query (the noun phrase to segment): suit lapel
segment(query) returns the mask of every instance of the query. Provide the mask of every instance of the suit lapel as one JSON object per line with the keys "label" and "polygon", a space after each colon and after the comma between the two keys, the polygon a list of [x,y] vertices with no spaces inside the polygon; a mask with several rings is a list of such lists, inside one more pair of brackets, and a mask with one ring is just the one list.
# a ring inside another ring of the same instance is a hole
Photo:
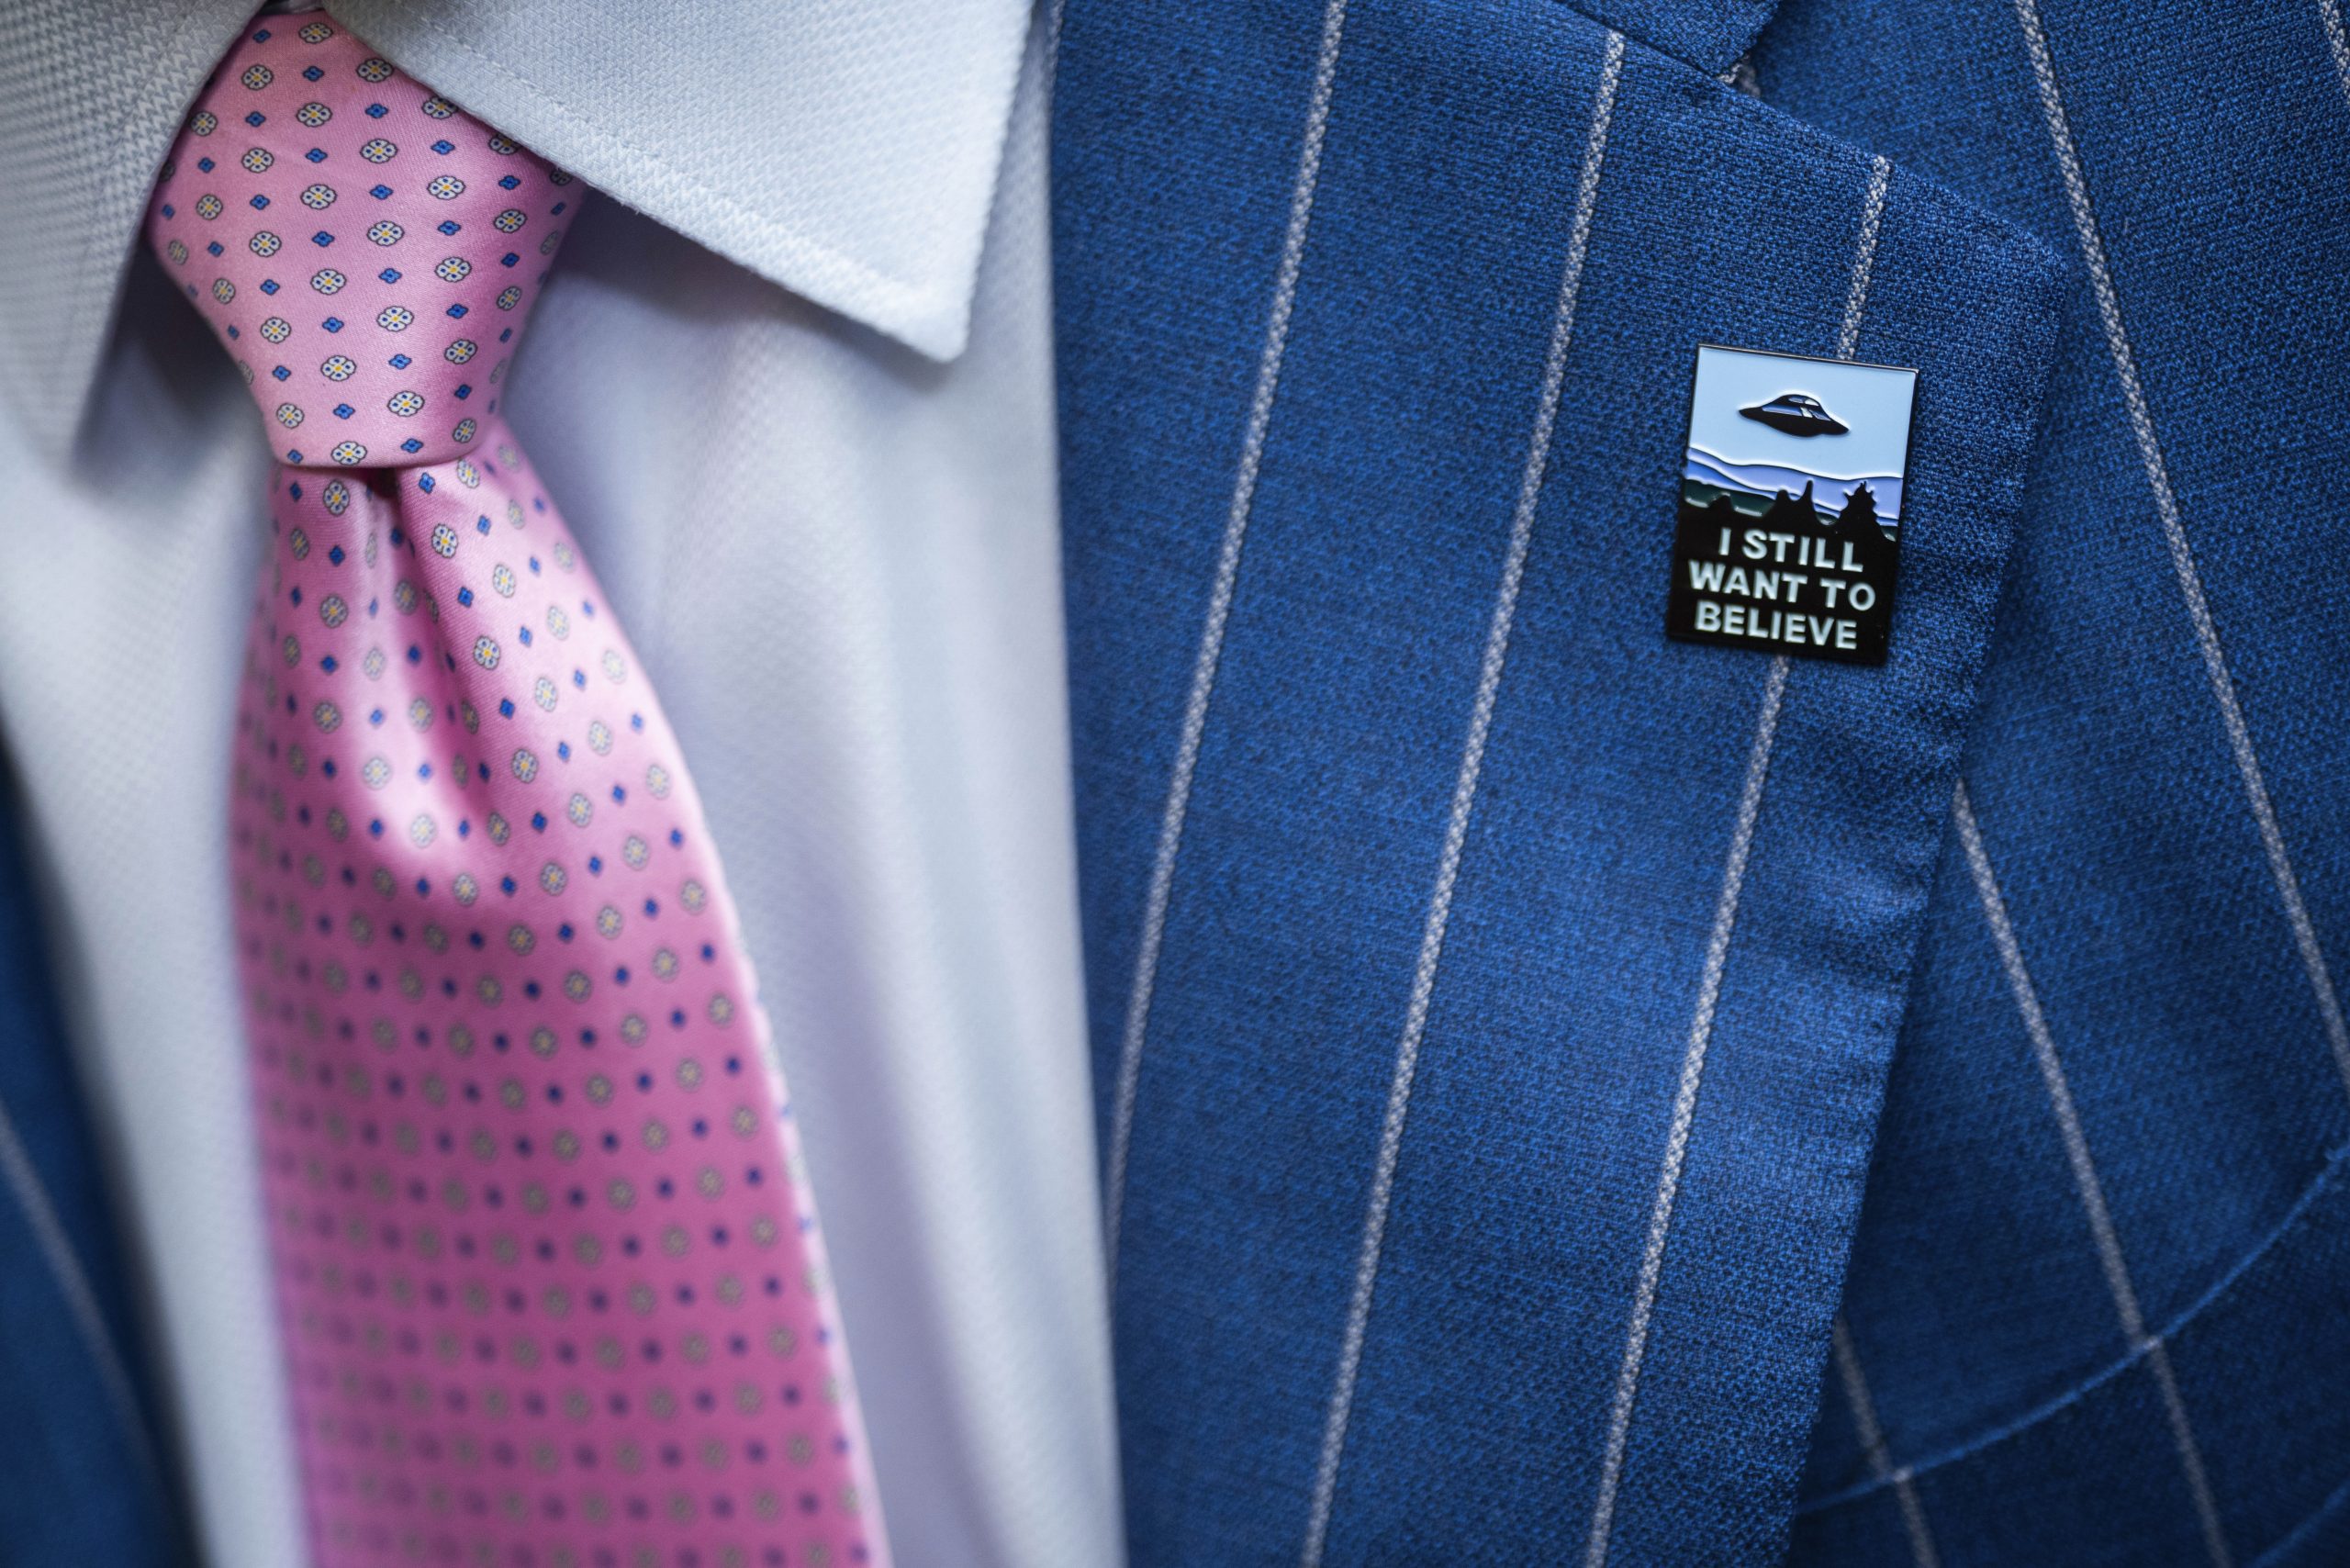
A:
{"label": "suit lapel", "polygon": [[[1916,938],[2001,568],[2051,322],[2042,253],[1945,197],[1569,10],[1357,3],[1256,6],[1245,22],[1105,4],[1066,19],[1056,152],[1065,498],[1084,920],[1111,1211],[1130,1532],[1137,1559],[1770,1562],[1783,1540]],[[1920,370],[1900,614],[1885,667],[1837,666],[1666,643],[1662,629],[1692,353],[1701,341],[1825,355],[1857,353]]]}

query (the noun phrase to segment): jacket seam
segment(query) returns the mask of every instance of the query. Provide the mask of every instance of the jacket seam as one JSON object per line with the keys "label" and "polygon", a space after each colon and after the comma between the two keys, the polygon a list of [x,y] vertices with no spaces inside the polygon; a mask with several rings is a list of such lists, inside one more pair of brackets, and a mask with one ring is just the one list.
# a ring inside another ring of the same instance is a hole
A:
{"label": "jacket seam", "polygon": [[[1986,1428],[1975,1435],[1947,1445],[1928,1457],[1900,1462],[1893,1467],[1897,1473],[1915,1478],[1930,1471],[1972,1460],[2056,1417],[2145,1360],[2153,1345],[2169,1343],[2219,1304],[2257,1265],[2266,1259],[2329,1190],[2338,1185],[2345,1167],[2350,1167],[2350,1140],[2331,1150],[2322,1166],[2266,1234],[2183,1310],[2126,1352],[2077,1380],[2071,1387],[2010,1420]],[[1863,1500],[1892,1486],[1891,1478],[1873,1478],[1798,1504],[1794,1517],[1822,1513]]]}

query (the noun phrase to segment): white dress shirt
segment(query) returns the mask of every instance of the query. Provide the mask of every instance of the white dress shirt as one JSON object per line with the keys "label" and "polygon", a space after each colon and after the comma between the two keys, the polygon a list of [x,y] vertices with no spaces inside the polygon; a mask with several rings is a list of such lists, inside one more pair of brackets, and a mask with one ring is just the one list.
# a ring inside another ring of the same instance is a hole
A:
{"label": "white dress shirt", "polygon": [[[1080,1014],[1061,635],[1040,54],[1024,0],[705,0],[689,9],[559,0],[338,0],[327,9],[407,72],[603,191],[578,218],[519,356],[506,409],[621,612],[682,738],[735,893],[802,1127],[899,1562],[1104,1568],[1122,1560],[1088,1074]],[[149,263],[129,266],[146,192],[185,107],[249,9],[241,0],[23,0],[0,15],[0,727],[22,775],[85,1077],[111,1146],[207,1556],[221,1568],[293,1568],[303,1561],[300,1501],[274,1338],[227,913],[225,801],[238,654],[263,528],[267,443],[227,359]]]}

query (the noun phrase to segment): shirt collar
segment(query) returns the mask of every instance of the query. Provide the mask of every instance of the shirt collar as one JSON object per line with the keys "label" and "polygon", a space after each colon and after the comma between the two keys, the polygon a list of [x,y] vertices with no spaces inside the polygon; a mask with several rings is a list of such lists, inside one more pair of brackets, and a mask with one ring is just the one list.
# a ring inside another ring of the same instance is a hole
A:
{"label": "shirt collar", "polygon": [[185,0],[184,4],[102,6],[64,0],[0,6],[0,189],[8,192],[6,222],[0,222],[0,396],[39,450],[60,459],[70,448],[100,355],[151,185],[188,106],[252,8],[253,0]]}
{"label": "shirt collar", "polygon": [[[1028,0],[863,0],[856,6],[775,6],[771,0],[711,0],[649,14],[612,0],[330,0],[326,9],[413,77],[605,193],[762,276],[943,362],[959,356],[1028,20]],[[115,24],[108,7],[67,6],[82,21],[62,28],[33,17],[49,5],[5,8],[0,50],[71,56],[40,62],[50,99],[0,94],[0,185],[34,194],[0,243],[0,360],[36,442],[57,454],[72,443],[151,182],[188,104],[252,10],[252,0],[185,0],[162,22]],[[84,111],[111,95],[109,114]]]}

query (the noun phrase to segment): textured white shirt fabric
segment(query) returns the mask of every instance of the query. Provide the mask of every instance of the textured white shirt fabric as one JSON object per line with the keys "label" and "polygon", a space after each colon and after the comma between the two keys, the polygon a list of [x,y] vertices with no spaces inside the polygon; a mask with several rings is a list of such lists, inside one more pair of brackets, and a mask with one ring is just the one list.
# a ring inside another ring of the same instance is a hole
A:
{"label": "textured white shirt fabric", "polygon": [[[1102,1568],[1122,1561],[1090,1095],[1080,1014],[1056,524],[1042,87],[1035,35],[1021,0],[708,1],[689,9],[540,0],[351,0],[327,8],[404,69],[608,193],[582,211],[518,360],[506,408],[622,613],[685,745],[733,887],[804,1134],[900,1562]],[[227,920],[225,796],[238,651],[262,526],[266,444],[226,358],[143,261],[121,281],[142,196],[183,108],[248,9],[216,0],[29,0],[0,9],[0,181],[27,219],[0,232],[0,725],[25,785],[86,1080],[111,1145],[207,1557],[221,1568],[293,1568],[303,1561],[299,1500],[274,1337]]]}

